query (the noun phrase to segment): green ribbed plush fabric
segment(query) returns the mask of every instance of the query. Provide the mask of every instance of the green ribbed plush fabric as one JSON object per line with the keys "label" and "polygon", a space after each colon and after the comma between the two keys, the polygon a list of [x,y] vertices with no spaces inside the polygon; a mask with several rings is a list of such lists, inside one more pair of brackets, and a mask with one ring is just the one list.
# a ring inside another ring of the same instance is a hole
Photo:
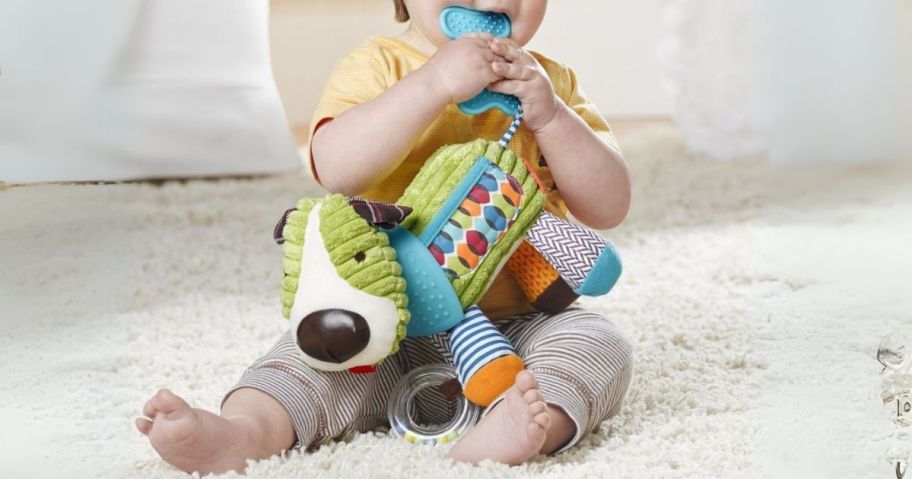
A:
{"label": "green ribbed plush fabric", "polygon": [[[320,232],[329,256],[339,275],[353,287],[369,294],[390,299],[396,304],[400,320],[397,329],[397,339],[390,354],[397,352],[399,343],[406,336],[406,326],[410,317],[407,309],[406,284],[394,250],[389,244],[388,236],[377,228],[372,226],[353,209],[344,195],[335,194],[319,199],[303,199],[298,202],[295,210],[290,213],[282,232],[285,241],[283,245],[283,275],[281,296],[284,316],[289,319],[301,272],[301,257],[308,219],[315,205],[319,204]],[[359,251],[365,255],[363,261],[359,262],[354,258]]]}
{"label": "green ribbed plush fabric", "polygon": [[473,273],[457,278],[451,283],[459,298],[463,309],[476,304],[489,287],[500,267],[522,240],[526,233],[544,209],[546,198],[520,159],[511,150],[503,148],[496,141],[480,140],[442,147],[430,157],[396,203],[414,209],[401,225],[418,235],[422,233],[475,163],[479,156],[484,156],[505,172],[515,178],[522,186],[524,195],[519,216],[502,237],[484,257]]}

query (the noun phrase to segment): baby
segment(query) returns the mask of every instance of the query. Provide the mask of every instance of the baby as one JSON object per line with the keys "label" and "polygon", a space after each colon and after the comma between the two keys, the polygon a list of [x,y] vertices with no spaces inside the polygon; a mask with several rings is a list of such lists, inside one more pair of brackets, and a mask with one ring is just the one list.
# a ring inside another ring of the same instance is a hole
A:
{"label": "baby", "polygon": [[[629,175],[610,129],[593,104],[581,92],[573,70],[542,55],[522,48],[538,30],[546,12],[547,0],[394,0],[397,18],[409,27],[397,37],[375,37],[342,59],[331,76],[314,117],[309,168],[317,181],[329,191],[394,202],[430,155],[441,146],[479,138],[498,139],[512,120],[496,110],[469,117],[455,106],[485,88],[519,97],[526,119],[509,147],[530,162],[548,191],[548,210],[563,217],[569,212],[580,221],[595,228],[610,228],[620,223],[627,213],[630,197]],[[205,473],[244,469],[246,460],[266,458],[293,447],[304,447],[385,425],[387,399],[399,376],[420,365],[451,361],[445,334],[404,340],[398,353],[381,363],[373,374],[313,371],[302,362],[291,335],[284,334],[272,350],[249,367],[238,384],[225,395],[220,415],[192,407],[169,390],[160,390],[145,405],[136,425],[164,460],[184,470]],[[510,340],[527,365],[503,397],[489,406],[481,420],[448,451],[451,459],[473,463],[486,460],[518,465],[537,455],[564,451],[619,411],[631,376],[631,346],[609,319],[575,307],[552,316],[534,312],[506,267],[479,305]],[[442,33],[438,19],[443,9],[455,5],[507,14],[513,24],[511,38],[497,39],[485,34],[472,34],[449,42]],[[421,422],[445,422],[449,407],[444,397],[421,398],[417,406]]]}

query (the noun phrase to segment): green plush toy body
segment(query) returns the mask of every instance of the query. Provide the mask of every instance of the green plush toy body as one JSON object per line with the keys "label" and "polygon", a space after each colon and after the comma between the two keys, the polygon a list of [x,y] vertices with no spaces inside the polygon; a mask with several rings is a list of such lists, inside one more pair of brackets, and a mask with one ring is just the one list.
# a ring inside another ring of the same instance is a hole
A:
{"label": "green plush toy body", "polygon": [[[519,185],[519,193],[508,198],[518,204],[509,206],[516,208],[515,214],[509,216],[509,224],[497,241],[489,242],[480,261],[473,262],[452,279],[452,285],[464,309],[477,303],[487,289],[496,274],[543,210],[546,198],[523,162],[512,151],[493,141],[476,140],[468,143],[444,146],[428,159],[424,166],[396,203],[411,208],[413,212],[403,221],[403,226],[423,238],[435,237],[443,229],[436,220],[443,217],[449,220],[460,213],[460,207],[473,201],[461,197],[456,208],[451,207],[457,202],[451,198],[469,195],[459,195],[460,187],[464,192],[466,184],[478,184],[470,180],[478,177],[479,164],[491,163],[480,175],[498,170]],[[485,213],[480,207],[476,210],[467,211],[463,208],[461,216],[473,218]],[[508,209],[492,202],[491,209],[503,210]],[[459,226],[465,230],[473,225],[463,223]],[[474,258],[461,258],[466,264]],[[474,167],[477,174],[470,175]]]}

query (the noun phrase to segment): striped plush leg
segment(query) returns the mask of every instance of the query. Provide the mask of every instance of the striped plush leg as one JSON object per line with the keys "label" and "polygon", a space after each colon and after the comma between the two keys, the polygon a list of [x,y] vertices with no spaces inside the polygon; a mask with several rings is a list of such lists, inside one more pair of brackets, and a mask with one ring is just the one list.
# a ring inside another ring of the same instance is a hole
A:
{"label": "striped plush leg", "polygon": [[523,361],[515,352],[511,343],[491,322],[477,306],[471,306],[466,310],[464,320],[452,328],[449,332],[450,343],[456,369],[466,398],[481,406],[487,406],[511,386],[517,373],[523,369]]}

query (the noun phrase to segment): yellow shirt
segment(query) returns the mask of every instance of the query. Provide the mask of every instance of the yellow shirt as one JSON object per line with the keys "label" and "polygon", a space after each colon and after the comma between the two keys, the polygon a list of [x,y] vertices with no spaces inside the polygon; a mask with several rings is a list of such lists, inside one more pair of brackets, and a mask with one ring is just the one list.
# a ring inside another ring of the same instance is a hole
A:
{"label": "yellow shirt", "polygon": [[[422,66],[428,60],[427,56],[398,39],[386,37],[374,37],[341,59],[330,76],[311,123],[311,137],[316,126],[339,115],[350,107],[372,100],[408,74]],[[494,110],[475,116],[465,115],[454,105],[450,105],[430,125],[401,164],[387,177],[359,196],[380,201],[395,202],[429,157],[441,146],[466,142],[479,138],[498,140],[510,125],[512,118]],[[616,140],[607,123],[595,107],[583,94],[578,86],[575,74],[571,69],[536,52],[531,52],[550,78],[557,95],[597,133],[612,146],[617,147]],[[507,268],[504,268],[479,305],[489,317],[494,318],[531,311],[531,307]],[[545,187],[549,189],[547,209],[563,217],[567,211],[531,132],[521,127],[510,143],[510,148],[521,157],[529,160]],[[311,174],[319,181],[312,162],[308,159]]]}

